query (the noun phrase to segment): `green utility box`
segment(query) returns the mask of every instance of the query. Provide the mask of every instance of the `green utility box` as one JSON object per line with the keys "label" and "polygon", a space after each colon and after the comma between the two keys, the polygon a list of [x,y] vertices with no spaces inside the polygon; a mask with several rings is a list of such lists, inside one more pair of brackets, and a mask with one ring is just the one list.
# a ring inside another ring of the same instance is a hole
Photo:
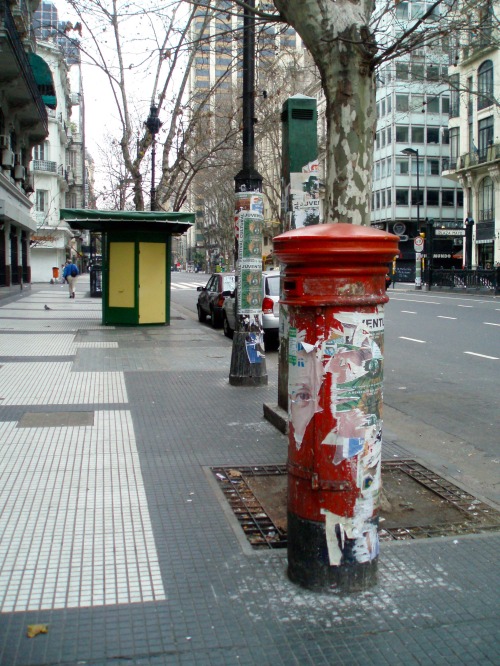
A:
{"label": "green utility box", "polygon": [[318,159],[317,122],[317,104],[316,99],[302,95],[296,95],[287,99],[283,104],[281,117],[282,125],[282,174],[285,184],[290,184],[290,174],[300,172],[303,166]]}

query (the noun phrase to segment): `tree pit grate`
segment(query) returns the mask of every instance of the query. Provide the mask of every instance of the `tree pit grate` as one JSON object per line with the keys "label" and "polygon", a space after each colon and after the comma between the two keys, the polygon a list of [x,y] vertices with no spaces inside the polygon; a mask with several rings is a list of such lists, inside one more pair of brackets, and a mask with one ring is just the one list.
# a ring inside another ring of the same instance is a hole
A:
{"label": "tree pit grate", "polygon": [[[381,508],[380,514],[379,537],[381,541],[407,540],[482,533],[500,530],[500,512],[414,460],[399,460],[382,461],[382,479],[384,488],[388,487],[389,506]],[[287,547],[286,510],[286,489],[287,467],[284,463],[275,465],[221,466],[210,468],[231,509],[250,544],[256,549],[278,549]],[[400,493],[394,490],[394,486],[401,487]]]}

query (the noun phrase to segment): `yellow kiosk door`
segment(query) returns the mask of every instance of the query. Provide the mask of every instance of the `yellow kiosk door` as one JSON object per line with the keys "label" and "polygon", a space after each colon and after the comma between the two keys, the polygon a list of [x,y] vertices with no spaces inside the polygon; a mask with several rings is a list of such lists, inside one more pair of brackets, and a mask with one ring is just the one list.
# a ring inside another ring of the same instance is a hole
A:
{"label": "yellow kiosk door", "polygon": [[157,324],[166,323],[166,243],[155,243],[139,242],[139,324]]}

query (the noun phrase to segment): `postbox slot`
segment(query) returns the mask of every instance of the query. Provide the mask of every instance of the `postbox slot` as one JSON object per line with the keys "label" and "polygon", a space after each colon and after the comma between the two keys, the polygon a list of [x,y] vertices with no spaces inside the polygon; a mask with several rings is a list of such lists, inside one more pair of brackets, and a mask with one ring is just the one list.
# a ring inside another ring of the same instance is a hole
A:
{"label": "postbox slot", "polygon": [[295,291],[296,289],[296,281],[294,280],[284,280],[284,290],[287,291]]}

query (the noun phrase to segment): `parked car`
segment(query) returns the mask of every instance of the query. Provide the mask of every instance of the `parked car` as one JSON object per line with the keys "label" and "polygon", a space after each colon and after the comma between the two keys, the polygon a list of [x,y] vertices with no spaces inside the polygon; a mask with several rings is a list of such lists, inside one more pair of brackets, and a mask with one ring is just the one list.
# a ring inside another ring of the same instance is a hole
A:
{"label": "parked car", "polygon": [[[263,274],[262,287],[262,319],[265,341],[267,344],[272,343],[277,343],[279,338],[279,305],[280,275],[279,271],[265,271]],[[236,317],[236,290],[225,299],[222,311],[222,322],[225,336],[232,338],[235,329]]]}
{"label": "parked car", "polygon": [[222,308],[225,300],[230,293],[234,292],[235,286],[235,273],[213,273],[204,287],[197,287],[199,293],[197,305],[198,319],[200,322],[204,322],[207,316],[211,316],[211,323],[213,327],[220,327],[222,324]]}

